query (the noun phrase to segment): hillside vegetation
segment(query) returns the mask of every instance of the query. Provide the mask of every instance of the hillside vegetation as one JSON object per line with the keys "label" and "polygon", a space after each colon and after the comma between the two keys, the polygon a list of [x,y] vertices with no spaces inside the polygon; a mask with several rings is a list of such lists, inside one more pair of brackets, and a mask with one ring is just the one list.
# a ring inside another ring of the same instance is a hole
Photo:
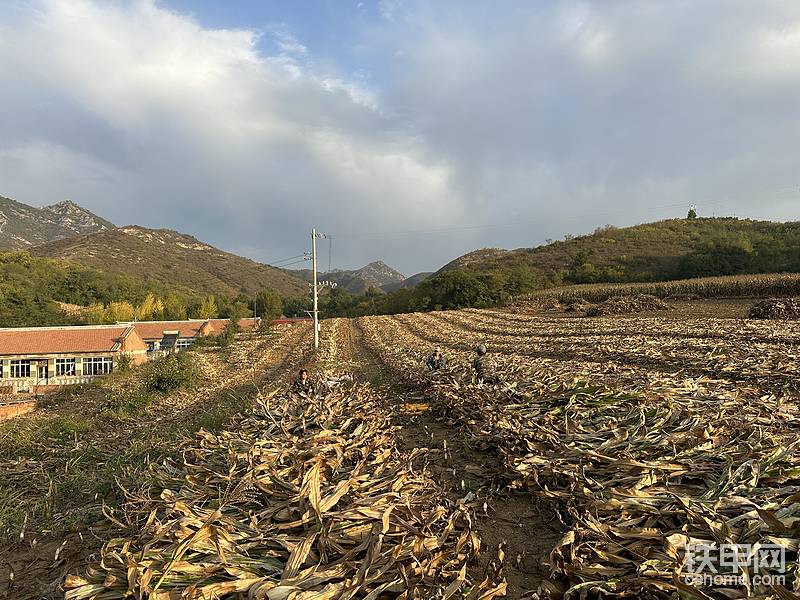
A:
{"label": "hillside vegetation", "polygon": [[782,223],[724,218],[670,220],[624,228],[604,227],[589,235],[552,242],[540,247],[509,251],[493,249],[475,251],[451,262],[435,274],[410,289],[402,289],[382,297],[349,298],[341,292],[331,295],[325,302],[333,303],[335,314],[355,315],[496,306],[522,294],[576,284],[640,283],[765,273],[800,272],[800,223]]}
{"label": "hillside vegetation", "polygon": [[110,273],[60,260],[35,257],[26,252],[0,252],[0,327],[114,323],[119,321],[227,317],[251,316],[254,300],[259,315],[269,318],[277,317],[283,310],[282,298],[271,289],[263,288],[253,295],[240,293],[235,295],[213,294],[203,295],[195,291],[154,283],[146,283],[133,277],[117,273]]}
{"label": "hillside vegetation", "polygon": [[38,256],[65,260],[111,273],[127,275],[148,284],[153,284],[185,293],[235,295],[241,293],[252,294],[264,288],[271,288],[282,296],[293,297],[307,293],[307,283],[279,269],[228,253],[201,242],[191,236],[164,229],[153,230],[134,225],[92,234],[74,237],[36,247],[30,251]]}
{"label": "hillside vegetation", "polygon": [[543,246],[506,251],[494,250],[470,253],[446,265],[440,272],[460,268],[470,268],[482,271],[525,267],[534,269],[554,283],[586,283],[624,281],[653,281],[748,273],[800,271],[800,222],[782,223],[731,218],[704,218],[700,219],[675,219],[623,228],[606,226],[589,235],[577,237],[568,236],[562,241],[555,241]]}

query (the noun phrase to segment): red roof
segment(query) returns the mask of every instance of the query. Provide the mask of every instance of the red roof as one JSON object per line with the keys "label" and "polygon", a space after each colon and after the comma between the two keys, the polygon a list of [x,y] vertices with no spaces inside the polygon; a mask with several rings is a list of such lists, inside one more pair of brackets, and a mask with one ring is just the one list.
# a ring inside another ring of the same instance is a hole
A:
{"label": "red roof", "polygon": [[107,352],[122,350],[128,351],[145,349],[146,347],[130,326],[96,326],[17,328],[0,329],[0,355],[74,354],[78,353]]}
{"label": "red roof", "polygon": [[136,322],[132,324],[139,335],[144,340],[160,340],[163,336],[165,331],[178,331],[181,338],[193,338],[198,336],[200,329],[206,320],[185,320],[183,321],[146,321]]}
{"label": "red roof", "polygon": [[[229,319],[192,319],[179,321],[144,321],[132,323],[140,337],[144,340],[160,340],[166,331],[172,332],[177,331],[179,338],[193,338],[205,335],[216,335],[222,332],[228,323]],[[252,318],[246,318],[239,321],[240,328],[244,330],[253,329],[257,322]]]}

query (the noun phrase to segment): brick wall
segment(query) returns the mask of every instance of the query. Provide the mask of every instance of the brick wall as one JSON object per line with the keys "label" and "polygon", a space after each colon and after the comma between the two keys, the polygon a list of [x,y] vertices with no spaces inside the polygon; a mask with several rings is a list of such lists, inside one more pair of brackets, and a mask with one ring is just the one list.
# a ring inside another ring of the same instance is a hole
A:
{"label": "brick wall", "polygon": [[31,401],[17,402],[10,404],[0,404],[0,421],[33,411],[36,405],[36,401],[32,400]]}

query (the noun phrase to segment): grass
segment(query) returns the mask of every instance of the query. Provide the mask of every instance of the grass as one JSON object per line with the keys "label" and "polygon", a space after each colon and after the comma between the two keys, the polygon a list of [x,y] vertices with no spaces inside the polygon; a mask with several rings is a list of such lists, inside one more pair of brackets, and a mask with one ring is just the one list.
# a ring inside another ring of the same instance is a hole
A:
{"label": "grass", "polygon": [[[219,390],[203,401],[202,410],[184,410],[178,418],[163,418],[163,411],[146,411],[149,406],[169,403],[170,395],[158,389],[188,389],[195,383],[197,377],[171,376],[179,362],[167,366],[149,364],[126,373],[114,374],[101,384],[65,390],[50,405],[51,411],[44,410],[0,424],[0,464],[6,475],[0,479],[0,538],[20,539],[20,534],[27,531],[26,537],[38,534],[60,534],[98,521],[101,503],[117,504],[123,499],[117,481],[126,486],[136,486],[149,479],[148,462],[160,460],[174,451],[176,446],[199,429],[217,430],[249,404],[246,395],[229,389]],[[165,373],[167,377],[155,377],[154,373]]]}

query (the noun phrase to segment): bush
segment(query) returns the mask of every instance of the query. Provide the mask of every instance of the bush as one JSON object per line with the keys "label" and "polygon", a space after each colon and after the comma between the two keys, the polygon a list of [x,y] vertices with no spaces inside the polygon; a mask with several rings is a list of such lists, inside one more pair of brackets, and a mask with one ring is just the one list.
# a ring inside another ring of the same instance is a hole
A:
{"label": "bush", "polygon": [[217,337],[217,342],[219,346],[224,348],[229,346],[231,342],[233,342],[236,334],[240,331],[239,318],[234,316],[230,318],[228,323],[221,333]]}
{"label": "bush", "polygon": [[149,364],[149,372],[145,380],[145,387],[147,391],[166,393],[191,385],[196,377],[194,366],[191,361],[191,355],[184,353],[173,353],[155,360]]}
{"label": "bush", "polygon": [[132,414],[139,412],[147,406],[153,401],[153,395],[138,385],[128,383],[124,386],[112,389],[108,393],[103,407],[105,411]]}
{"label": "bush", "polygon": [[125,373],[130,372],[133,366],[133,362],[131,356],[127,354],[121,354],[118,358],[115,366],[117,371],[121,373]]}

